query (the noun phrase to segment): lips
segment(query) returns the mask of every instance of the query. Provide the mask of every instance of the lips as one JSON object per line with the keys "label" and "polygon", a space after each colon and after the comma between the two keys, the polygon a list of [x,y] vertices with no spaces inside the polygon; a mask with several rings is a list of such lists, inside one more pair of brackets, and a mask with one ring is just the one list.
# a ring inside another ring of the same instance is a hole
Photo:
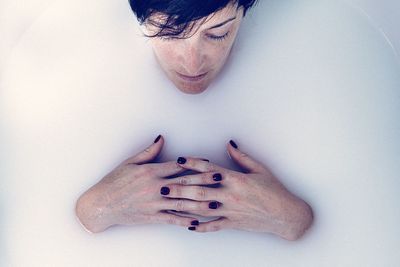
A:
{"label": "lips", "polygon": [[196,76],[192,76],[184,75],[178,72],[176,72],[179,78],[180,77],[182,80],[187,81],[194,82],[202,80],[207,74],[207,72]]}

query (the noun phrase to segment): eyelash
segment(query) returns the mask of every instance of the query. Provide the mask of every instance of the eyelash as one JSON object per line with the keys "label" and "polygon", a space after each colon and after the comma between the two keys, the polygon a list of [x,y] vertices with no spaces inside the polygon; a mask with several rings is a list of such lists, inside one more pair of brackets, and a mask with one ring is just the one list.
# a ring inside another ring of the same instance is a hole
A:
{"label": "eyelash", "polygon": [[[229,35],[230,31],[228,31],[228,32],[221,36],[218,36],[209,34],[205,35],[210,39],[216,41],[222,41],[226,39]],[[172,37],[161,37],[160,36],[161,40],[166,41],[170,41],[179,39],[180,38]]]}
{"label": "eyelash", "polygon": [[227,33],[221,36],[209,35],[206,36],[212,40],[218,41],[222,41],[227,38],[230,32],[228,31]]}

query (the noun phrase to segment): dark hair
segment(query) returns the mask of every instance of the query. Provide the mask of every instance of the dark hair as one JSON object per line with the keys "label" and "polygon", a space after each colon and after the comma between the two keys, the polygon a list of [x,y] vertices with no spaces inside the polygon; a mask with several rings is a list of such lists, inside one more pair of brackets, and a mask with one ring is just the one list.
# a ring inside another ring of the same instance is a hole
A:
{"label": "dark hair", "polygon": [[[193,22],[200,20],[200,25],[205,22],[210,15],[215,13],[224,8],[230,4],[237,4],[237,8],[243,7],[245,16],[248,9],[254,5],[257,0],[129,0],[130,5],[140,24],[147,23],[159,29],[159,31],[152,35],[146,35],[149,37],[180,36],[191,32],[197,23]],[[151,20],[151,16],[156,15],[162,15],[162,21]]]}

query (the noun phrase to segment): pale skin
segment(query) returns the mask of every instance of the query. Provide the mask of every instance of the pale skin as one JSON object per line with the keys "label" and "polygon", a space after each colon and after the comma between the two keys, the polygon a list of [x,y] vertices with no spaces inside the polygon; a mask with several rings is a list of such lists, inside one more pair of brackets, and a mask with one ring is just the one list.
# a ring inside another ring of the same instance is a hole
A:
{"label": "pale skin", "polygon": [[180,164],[182,167],[202,173],[220,173],[222,177],[222,188],[208,188],[199,186],[194,176],[186,176],[185,186],[173,184],[169,185],[170,191],[169,197],[190,199],[198,201],[217,201],[221,203],[217,209],[191,211],[204,216],[221,216],[220,219],[200,224],[195,231],[203,232],[217,231],[223,229],[233,229],[276,234],[288,240],[295,240],[302,236],[312,221],[312,210],[308,204],[288,191],[268,169],[251,157],[229,143],[226,148],[232,160],[244,170],[243,172],[233,171],[211,163],[194,158],[187,158],[186,164]]}
{"label": "pale skin", "polygon": [[[268,233],[272,233],[288,240],[296,240],[301,237],[311,224],[313,219],[312,211],[309,205],[288,191],[266,167],[230,144],[227,144],[227,151],[234,162],[244,169],[244,172],[233,171],[198,158],[186,157],[186,161],[183,165],[174,161],[162,163],[150,163],[161,152],[165,139],[161,137],[158,142],[153,144],[140,153],[126,160],[80,197],[76,206],[76,214],[85,228],[91,232],[101,232],[113,225],[129,225],[163,223],[195,228],[190,229],[199,232],[209,232],[224,229],[234,229]],[[221,218],[208,222],[198,222],[195,217],[167,213],[168,210],[172,210],[205,216],[217,216]],[[178,175],[186,170],[195,170],[196,174],[181,176],[167,180],[167,176]],[[207,188],[202,185],[218,183],[223,185],[219,188]],[[216,173],[221,175],[221,181],[213,180]],[[161,193],[166,186],[170,189],[167,195]],[[217,208],[209,207],[212,202],[218,202]]]}
{"label": "pale skin", "polygon": [[[274,234],[288,240],[298,240],[312,224],[313,214],[311,207],[304,201],[290,192],[272,173],[267,167],[228,142],[226,148],[231,158],[243,171],[233,171],[195,157],[185,157],[185,164],[174,161],[155,163],[154,160],[161,151],[165,141],[161,135],[157,141],[141,152],[123,162],[80,197],[76,205],[76,213],[83,226],[90,232],[101,232],[113,225],[170,224],[186,227],[195,232],[209,232],[224,229],[234,229]],[[189,94],[198,94],[205,91],[221,70],[229,55],[243,16],[243,9],[229,5],[202,23],[189,38],[166,40],[162,38],[152,38],[153,49],[160,66],[179,90]],[[194,215],[219,218],[208,222],[199,222]],[[222,185],[216,189],[203,186],[218,183]],[[186,170],[193,170],[196,174],[184,175]],[[148,26],[147,30],[150,34],[154,29]],[[201,78],[195,77],[202,74]]]}
{"label": "pale skin", "polygon": [[[229,5],[215,14],[199,27],[196,24],[195,31],[187,35],[191,37],[182,39],[176,38],[152,38],[151,43],[154,53],[159,64],[168,77],[178,89],[187,94],[199,94],[206,90],[210,84],[221,71],[227,60],[237,35],[243,16],[243,9]],[[189,81],[182,78],[180,74],[188,76],[206,75],[200,80],[196,81]],[[145,28],[146,34],[152,34],[157,30],[150,25]],[[154,20],[161,19],[156,17]]]}
{"label": "pale skin", "polygon": [[[168,199],[164,198],[160,195],[160,188],[170,182],[165,177],[181,173],[185,170],[175,162],[155,163],[150,163],[160,152],[164,143],[164,139],[160,138],[158,142],[153,144],[140,153],[124,161],[95,185],[88,190],[78,199],[76,207],[76,214],[83,225],[89,232],[100,232],[113,225],[119,224],[124,225],[130,225],[160,223],[174,224],[188,227],[195,218],[188,218],[166,213],[165,210],[176,210],[180,205],[179,200]],[[179,181],[178,177],[173,181]]]}

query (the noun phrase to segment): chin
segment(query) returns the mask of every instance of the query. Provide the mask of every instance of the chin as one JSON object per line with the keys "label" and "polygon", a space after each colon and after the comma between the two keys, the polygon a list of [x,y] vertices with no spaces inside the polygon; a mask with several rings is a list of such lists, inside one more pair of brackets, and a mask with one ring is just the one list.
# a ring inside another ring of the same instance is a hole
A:
{"label": "chin", "polygon": [[184,93],[189,94],[199,94],[203,92],[209,87],[209,83],[203,83],[205,82],[199,83],[190,83],[174,82],[175,86],[181,91]]}

